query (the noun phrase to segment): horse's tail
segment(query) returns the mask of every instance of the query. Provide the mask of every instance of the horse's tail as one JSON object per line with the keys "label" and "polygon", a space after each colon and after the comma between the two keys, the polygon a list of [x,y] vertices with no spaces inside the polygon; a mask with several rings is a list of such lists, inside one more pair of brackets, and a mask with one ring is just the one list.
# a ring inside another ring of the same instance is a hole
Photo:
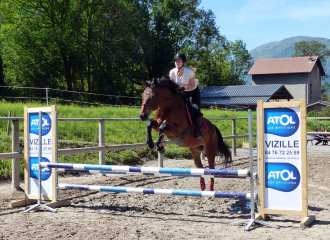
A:
{"label": "horse's tail", "polygon": [[224,162],[223,162],[227,168],[228,164],[232,163],[232,157],[231,152],[229,148],[223,140],[222,136],[218,128],[214,125],[216,132],[218,140],[218,146],[217,144],[218,152],[219,150],[221,156],[224,156]]}

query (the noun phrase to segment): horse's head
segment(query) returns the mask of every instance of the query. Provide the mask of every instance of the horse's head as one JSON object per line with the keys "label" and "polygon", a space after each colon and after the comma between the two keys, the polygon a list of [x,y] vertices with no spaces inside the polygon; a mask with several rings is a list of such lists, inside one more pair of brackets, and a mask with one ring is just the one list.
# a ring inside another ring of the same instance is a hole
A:
{"label": "horse's head", "polygon": [[175,94],[176,90],[177,87],[175,83],[170,80],[162,78],[163,79],[155,79],[143,82],[145,89],[142,95],[142,106],[139,115],[141,120],[145,121],[146,120],[147,120],[150,114],[159,107],[159,103],[161,102],[165,103],[167,99],[171,98]]}
{"label": "horse's head", "polygon": [[159,90],[157,87],[157,80],[153,79],[154,80],[147,81],[143,81],[143,86],[144,84],[145,89],[142,95],[142,104],[141,109],[139,115],[141,120],[143,121],[147,120],[152,111],[156,110],[157,106],[158,106]]}

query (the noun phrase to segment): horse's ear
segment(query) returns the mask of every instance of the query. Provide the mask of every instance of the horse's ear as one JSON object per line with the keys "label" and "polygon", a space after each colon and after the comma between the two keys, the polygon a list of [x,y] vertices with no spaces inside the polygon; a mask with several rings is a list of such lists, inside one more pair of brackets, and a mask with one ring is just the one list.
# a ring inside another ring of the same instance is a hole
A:
{"label": "horse's ear", "polygon": [[143,85],[145,89],[147,86],[147,84],[145,80],[143,80]]}
{"label": "horse's ear", "polygon": [[156,86],[158,85],[158,79],[153,78],[153,85]]}

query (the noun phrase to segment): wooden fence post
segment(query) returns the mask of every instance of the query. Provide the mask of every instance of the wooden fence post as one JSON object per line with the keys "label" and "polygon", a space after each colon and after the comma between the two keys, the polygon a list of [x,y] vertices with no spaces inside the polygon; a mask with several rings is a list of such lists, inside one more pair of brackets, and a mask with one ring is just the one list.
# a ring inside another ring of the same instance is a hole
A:
{"label": "wooden fence post", "polygon": [[[17,190],[20,186],[20,165],[19,158],[13,158],[12,161],[12,188],[13,190]],[[19,120],[13,120],[12,123],[12,152],[19,152]]]}
{"label": "wooden fence post", "polygon": [[[7,131],[7,136],[9,136],[10,128],[10,120],[8,120]],[[11,113],[13,112],[9,111],[9,117],[11,117]]]}
{"label": "wooden fence post", "polygon": [[[232,155],[235,156],[236,156],[236,138],[232,139]],[[232,135],[235,136],[236,136],[236,119],[232,119]]]}
{"label": "wooden fence post", "polygon": [[[104,147],[105,145],[105,122],[104,120],[100,120],[99,123],[99,145],[100,147]],[[99,164],[101,165],[105,165],[105,151],[99,151]]]}

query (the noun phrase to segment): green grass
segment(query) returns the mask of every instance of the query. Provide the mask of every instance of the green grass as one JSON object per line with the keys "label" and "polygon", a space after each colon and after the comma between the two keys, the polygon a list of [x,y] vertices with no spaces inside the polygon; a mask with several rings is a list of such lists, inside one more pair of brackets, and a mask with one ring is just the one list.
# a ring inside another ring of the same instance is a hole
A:
{"label": "green grass", "polygon": [[[58,121],[58,134],[59,144],[58,149],[88,147],[95,146],[98,129],[98,121]],[[139,118],[139,108],[133,107],[83,107],[76,105],[57,105],[58,118]],[[105,140],[107,145],[115,145],[141,143],[145,143],[146,122],[138,121],[105,121]],[[139,163],[143,159],[157,159],[157,151],[150,152],[147,148],[140,148],[131,150],[109,151],[106,152],[106,164],[116,164],[133,165]],[[0,103],[0,117],[8,117],[8,112],[12,111],[12,117],[23,117],[24,107],[46,107],[46,105],[37,102],[19,103],[9,103],[3,100]],[[84,154],[64,155],[59,156],[59,162],[75,163],[98,164],[98,152]],[[239,112],[203,109],[202,112],[206,118],[236,118],[247,117],[247,112]],[[164,158],[191,158],[189,149],[179,147],[175,145],[167,145]],[[11,152],[11,136],[6,136],[8,121],[0,121],[0,136],[1,142],[0,153]],[[223,136],[231,135],[232,124],[232,120],[211,120],[219,129]],[[4,160],[0,162],[0,179],[8,179],[11,175],[11,160]],[[248,134],[248,129],[247,120],[236,120],[236,131],[238,135],[244,135]],[[23,121],[20,121],[20,137],[24,136]],[[237,146],[241,147],[244,139],[237,139]],[[23,175],[24,162],[21,158],[21,171]],[[23,147],[24,143],[22,139],[20,151],[24,151]],[[153,131],[153,139],[156,139],[157,133]],[[231,147],[231,140],[225,142]],[[255,121],[253,121],[253,128],[255,133]],[[255,112],[252,116],[255,117]]]}
{"label": "green grass", "polygon": [[[0,160],[0,180],[2,180],[7,179],[11,177],[12,167],[12,160]],[[7,136],[2,136],[0,140],[1,141],[0,148],[0,153],[8,153],[12,151],[11,148],[11,137]],[[20,171],[22,175],[23,173],[24,167],[24,163],[23,159],[21,160],[20,161]],[[23,149],[20,149],[20,151],[23,151]]]}
{"label": "green grass", "polygon": [[[59,149],[72,148],[91,147],[97,145],[96,140],[98,128],[98,121],[77,121],[73,122],[59,121],[58,124]],[[57,105],[58,113],[58,118],[138,118],[140,109],[135,107],[83,107],[76,105]],[[122,144],[145,143],[146,122],[138,121],[105,121],[105,137],[107,145],[116,144],[120,145]],[[117,164],[132,165],[140,163],[142,159],[146,160],[151,159],[157,159],[157,151],[150,152],[147,148],[138,148],[140,149],[109,151],[106,152],[106,164]],[[37,102],[19,103],[9,103],[3,100],[0,103],[0,117],[8,117],[8,112],[12,111],[12,117],[23,117],[24,106],[33,107],[46,107],[45,105]],[[59,162],[74,163],[98,164],[98,152],[84,154],[64,155],[59,156]],[[212,110],[202,109],[203,114],[207,118],[247,118],[247,112],[237,112],[212,109]],[[0,153],[6,153],[11,152],[11,136],[7,136],[7,121],[0,121]],[[166,146],[165,158],[191,158],[189,149],[179,147],[175,145]],[[219,129],[223,136],[231,135],[232,127],[232,120],[211,120]],[[0,179],[9,179],[11,176],[11,160],[4,160],[0,162]],[[243,120],[236,120],[236,131],[237,135],[244,135],[248,134],[248,128],[247,119]],[[307,120],[307,129],[311,131],[317,126],[321,124],[326,125],[330,125],[330,121]],[[23,137],[23,122],[20,120],[20,136]],[[23,177],[24,160],[20,160],[21,174]],[[242,147],[243,139],[237,139],[237,147]],[[24,142],[20,139],[20,151],[24,152]],[[256,132],[256,122],[254,119],[253,124],[253,132]],[[157,133],[153,131],[153,139],[156,139]],[[232,141],[228,140],[226,143],[231,146]],[[249,140],[245,138],[245,143]],[[254,146],[256,146],[255,139],[254,140]],[[252,116],[255,117],[255,111]]]}

